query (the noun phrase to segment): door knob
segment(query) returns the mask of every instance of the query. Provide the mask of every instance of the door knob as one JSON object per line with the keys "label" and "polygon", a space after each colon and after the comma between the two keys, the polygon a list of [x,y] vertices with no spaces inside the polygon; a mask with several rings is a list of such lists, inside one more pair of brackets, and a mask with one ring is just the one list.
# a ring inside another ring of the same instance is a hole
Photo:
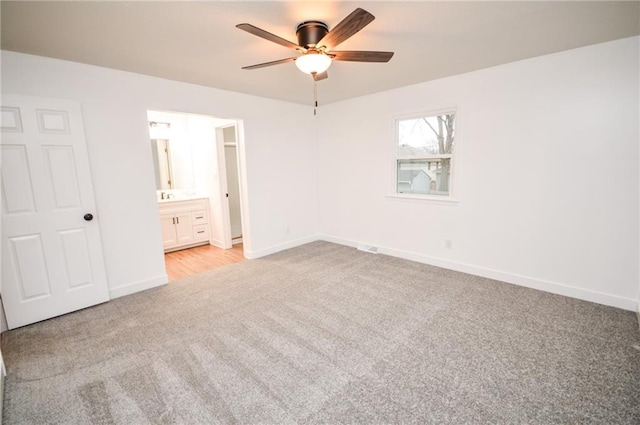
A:
{"label": "door knob", "polygon": [[91,221],[93,219],[93,215],[90,213],[88,213],[83,216],[85,217],[83,217],[85,221]]}

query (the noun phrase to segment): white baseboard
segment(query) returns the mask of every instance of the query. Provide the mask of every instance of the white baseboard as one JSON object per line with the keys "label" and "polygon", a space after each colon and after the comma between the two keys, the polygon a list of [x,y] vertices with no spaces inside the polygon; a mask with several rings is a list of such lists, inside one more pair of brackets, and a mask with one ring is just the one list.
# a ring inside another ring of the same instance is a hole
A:
{"label": "white baseboard", "polygon": [[316,241],[322,239],[317,235],[310,236],[286,242],[281,244],[266,248],[255,251],[249,251],[245,250],[245,258],[250,259],[255,259],[279,252],[288,249]]}
{"label": "white baseboard", "polygon": [[[378,253],[444,268],[479,276],[530,288],[565,296],[632,311],[636,311],[639,307],[637,300],[576,287],[560,283],[543,280],[506,272],[424,255],[412,252],[382,247],[378,247]],[[361,243],[328,235],[321,235],[319,239],[356,248]]]}
{"label": "white baseboard", "polygon": [[[346,246],[352,247],[357,249],[359,245],[363,244],[363,242],[355,241],[336,237],[328,235],[320,235],[319,239],[325,241],[334,243]],[[376,245],[367,244],[371,246],[375,246]]]}
{"label": "white baseboard", "polygon": [[210,244],[219,248],[223,249],[227,249],[231,248],[231,246],[227,246],[226,242],[216,239],[210,239]]}
{"label": "white baseboard", "polygon": [[[487,268],[424,255],[412,252],[382,247],[378,247],[378,253],[453,270],[543,291],[637,312],[640,327],[640,301],[632,299],[576,287],[569,285]],[[250,259],[255,259],[319,240],[357,248],[362,242],[350,240],[329,235],[312,235],[255,251],[245,251],[245,258]],[[166,284],[169,280],[166,274],[151,279],[120,286],[109,290],[110,298],[112,299]]]}
{"label": "white baseboard", "polygon": [[207,241],[200,241],[202,242],[198,242],[191,244],[185,245],[164,250],[165,255],[166,254],[168,253],[186,249],[202,246],[209,244],[209,242]]}
{"label": "white baseboard", "polygon": [[168,276],[166,274],[150,279],[119,286],[115,288],[110,288],[109,291],[110,299],[113,299],[145,290],[150,289],[154,287],[161,286],[168,283]]}
{"label": "white baseboard", "polygon": [[2,424],[3,408],[4,391],[5,387],[6,370],[1,352],[0,353],[0,425]]}
{"label": "white baseboard", "polygon": [[640,298],[637,303],[637,309],[636,311],[637,317],[639,328],[640,331]]}

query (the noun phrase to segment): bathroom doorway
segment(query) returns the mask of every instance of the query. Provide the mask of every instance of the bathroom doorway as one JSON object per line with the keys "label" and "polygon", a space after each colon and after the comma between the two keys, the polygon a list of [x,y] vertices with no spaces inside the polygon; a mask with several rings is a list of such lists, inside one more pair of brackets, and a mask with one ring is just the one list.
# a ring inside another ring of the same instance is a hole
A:
{"label": "bathroom doorway", "polygon": [[[147,114],[156,186],[156,194],[160,219],[165,262],[169,275],[169,259],[179,256],[186,265],[186,257],[193,252],[194,271],[209,262],[212,268],[226,258],[237,262],[239,250],[243,252],[250,236],[243,229],[243,212],[248,210],[243,204],[245,177],[242,133],[242,121],[187,113],[149,110]],[[233,249],[233,253],[224,251]]]}

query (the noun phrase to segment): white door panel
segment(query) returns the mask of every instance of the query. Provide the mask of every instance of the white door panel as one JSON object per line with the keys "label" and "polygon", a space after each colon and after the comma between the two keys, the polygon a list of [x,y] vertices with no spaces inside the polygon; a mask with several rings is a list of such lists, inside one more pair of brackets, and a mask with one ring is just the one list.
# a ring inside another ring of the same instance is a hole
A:
{"label": "white door panel", "polygon": [[76,101],[9,95],[2,95],[1,183],[2,192],[2,283],[0,288],[8,324],[11,329],[63,314],[108,300],[108,289],[97,219],[85,220],[84,215],[88,213],[97,217],[80,107]]}
{"label": "white door panel", "polygon": [[175,214],[176,222],[176,231],[177,241],[178,245],[191,243],[193,240],[193,230],[191,220],[191,213],[181,213]]}
{"label": "white door panel", "polygon": [[26,235],[9,238],[10,244],[10,251],[3,254],[10,255],[17,273],[17,288],[5,287],[6,296],[10,296],[12,291],[18,291],[17,295],[20,301],[27,301],[38,298],[47,297],[51,295],[51,290],[48,270],[47,270],[42,239],[39,235]]}
{"label": "white door panel", "polygon": [[[2,160],[1,177],[2,175],[3,191],[2,205],[4,214],[27,213],[35,213],[35,205],[31,180],[29,173],[29,169],[26,149],[24,146],[12,145],[2,145],[0,152]],[[10,179],[6,178],[11,175]]]}
{"label": "white door panel", "polygon": [[177,245],[178,244],[175,226],[175,217],[171,214],[161,215],[161,224],[163,243],[163,248],[169,248]]}
{"label": "white door panel", "polygon": [[81,203],[75,167],[75,161],[73,149],[69,146],[44,146],[43,149],[45,164],[51,184],[52,195],[55,209],[76,208],[81,207]]}
{"label": "white door panel", "polygon": [[92,267],[89,255],[88,256],[89,248],[88,238],[84,228],[78,228],[76,229],[63,230],[59,232],[62,249],[61,253],[64,259],[64,264],[66,268],[66,276],[68,283],[68,289],[74,289],[86,286],[92,284],[91,271]]}

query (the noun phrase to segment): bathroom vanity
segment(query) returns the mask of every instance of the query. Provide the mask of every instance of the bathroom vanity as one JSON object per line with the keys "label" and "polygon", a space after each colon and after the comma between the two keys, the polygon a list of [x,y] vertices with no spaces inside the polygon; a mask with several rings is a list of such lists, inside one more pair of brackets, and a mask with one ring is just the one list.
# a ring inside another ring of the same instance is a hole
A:
{"label": "bathroom vanity", "polygon": [[167,199],[158,201],[158,206],[160,215],[164,250],[167,252],[205,244],[209,244],[210,232],[210,225],[208,217],[208,198],[193,198],[191,199]]}

